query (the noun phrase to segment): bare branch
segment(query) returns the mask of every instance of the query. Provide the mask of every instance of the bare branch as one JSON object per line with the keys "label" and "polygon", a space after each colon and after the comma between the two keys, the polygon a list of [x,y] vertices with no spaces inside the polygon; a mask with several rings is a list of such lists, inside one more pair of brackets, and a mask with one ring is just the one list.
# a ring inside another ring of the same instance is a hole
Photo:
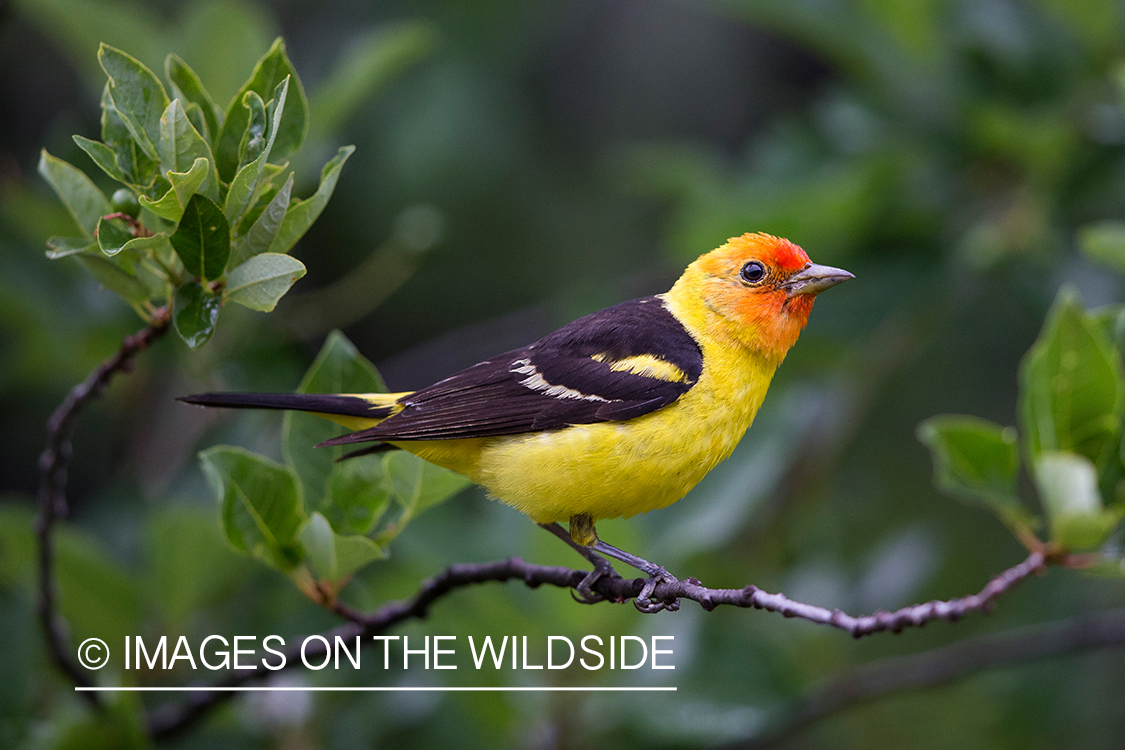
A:
{"label": "bare branch", "polygon": [[951,682],[982,670],[1054,656],[1125,645],[1125,608],[1078,616],[1059,621],[978,637],[916,654],[874,661],[826,682],[795,703],[773,727],[747,743],[736,745],[744,750],[758,750],[773,746],[816,721],[859,704],[869,702],[900,691],[928,688]]}
{"label": "bare branch", "polygon": [[[839,610],[831,610],[790,600],[782,594],[769,594],[749,585],[744,591],[749,594],[751,603],[747,605],[738,600],[717,602],[739,606],[751,606],[781,613],[787,617],[797,617],[817,623],[830,625],[847,631],[857,638],[877,632],[890,631],[897,633],[906,627],[921,626],[932,620],[956,621],[969,612],[989,609],[993,601],[1025,578],[1044,569],[1045,555],[1035,550],[1022,562],[996,576],[977,594],[946,601],[932,601],[889,612],[877,612],[871,615],[854,617]],[[708,604],[696,598],[706,609]]]}
{"label": "bare branch", "polygon": [[[769,594],[752,585],[741,589],[709,589],[692,579],[657,585],[651,601],[669,603],[678,598],[696,601],[707,610],[723,605],[762,609],[842,629],[857,637],[881,631],[898,632],[909,626],[920,626],[933,619],[955,620],[971,611],[984,610],[998,597],[1027,576],[1042,569],[1045,561],[1042,553],[1034,552],[1024,561],[996,577],[978,594],[943,602],[935,601],[891,612],[883,612],[861,617],[853,617],[842,612],[792,601],[781,594]],[[366,640],[383,633],[403,621],[424,618],[430,605],[452,591],[473,584],[519,580],[532,589],[544,584],[575,590],[587,574],[583,571],[562,567],[533,565],[516,558],[486,563],[454,565],[428,581],[409,599],[389,603],[370,613],[359,612],[339,603],[330,605],[331,609],[350,622],[323,635],[332,643],[337,635],[348,641],[358,636]],[[192,725],[212,708],[231,697],[232,693],[200,692],[192,694],[183,704],[169,704],[156,709],[150,717],[149,728],[154,737],[163,738],[177,734]],[[638,596],[645,580],[605,576],[595,582],[593,590],[607,601],[625,602]],[[213,686],[232,687],[270,675],[274,672],[260,665],[256,670],[231,671]],[[284,650],[287,666],[300,663],[300,642]],[[306,651],[306,658],[317,658],[324,652],[319,643]]]}
{"label": "bare branch", "polygon": [[[68,508],[65,493],[67,470],[72,453],[71,440],[75,419],[87,404],[98,397],[116,374],[130,370],[135,356],[167,331],[170,319],[166,309],[160,309],[154,315],[152,322],[137,333],[124,339],[118,351],[95,368],[84,381],[72,389],[47,422],[48,442],[39,459],[40,479],[36,528],[38,543],[38,611],[49,651],[57,667],[78,686],[91,686],[91,680],[73,659],[65,622],[56,610],[56,585],[54,579],[54,553],[52,533],[55,522],[67,515]],[[96,693],[82,693],[93,706],[100,705]]]}

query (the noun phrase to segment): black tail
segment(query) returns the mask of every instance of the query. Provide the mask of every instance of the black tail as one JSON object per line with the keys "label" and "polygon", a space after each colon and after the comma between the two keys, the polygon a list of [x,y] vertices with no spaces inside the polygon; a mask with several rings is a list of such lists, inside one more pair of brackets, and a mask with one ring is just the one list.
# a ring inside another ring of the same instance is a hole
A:
{"label": "black tail", "polygon": [[184,403],[215,407],[277,409],[324,413],[358,417],[379,418],[390,416],[393,407],[387,406],[375,406],[365,399],[355,396],[324,394],[246,393],[205,393],[178,398]]}
{"label": "black tail", "polygon": [[347,453],[336,459],[337,463],[350,459],[368,455],[372,455],[394,450],[396,447],[388,443],[384,443],[380,442],[372,446]]}

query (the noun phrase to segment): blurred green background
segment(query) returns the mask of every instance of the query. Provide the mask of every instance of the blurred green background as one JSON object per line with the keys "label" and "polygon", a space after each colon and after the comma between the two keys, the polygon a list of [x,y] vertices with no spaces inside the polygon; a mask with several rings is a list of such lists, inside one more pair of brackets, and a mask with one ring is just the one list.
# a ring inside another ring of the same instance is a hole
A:
{"label": "blurred green background", "polygon": [[[319,166],[344,142],[358,146],[324,214],[293,252],[309,269],[272,316],[231,308],[211,343],[196,353],[169,335],[79,421],[69,487],[72,515],[60,533],[59,587],[73,638],[186,634],[194,644],[210,633],[301,636],[336,624],[284,578],[227,549],[195,452],[221,441],[279,456],[277,415],[207,413],[172,401],[202,389],[293,390],[331,327],[341,327],[397,391],[421,386],[607,304],[665,290],[689,261],[735,234],[763,230],[801,243],[815,261],[849,268],[857,279],[823,296],[742,446],[682,503],[641,518],[598,524],[602,538],[719,588],[753,583],[792,598],[857,613],[970,593],[1025,553],[992,515],[941,496],[932,486],[929,454],[913,435],[922,418],[950,411],[1016,424],[1016,370],[1060,285],[1073,283],[1087,306],[1123,300],[1122,280],[1078,253],[1075,233],[1087,223],[1125,217],[1125,7],[1109,0],[804,0],[505,2],[313,2],[10,0],[0,10],[0,533],[0,746],[111,747],[127,741],[121,724],[94,721],[48,662],[35,619],[31,519],[45,419],[66,392],[140,324],[131,310],[69,262],[46,260],[43,242],[71,221],[35,169],[40,147],[93,171],[69,135],[97,136],[102,75],[94,57],[100,40],[130,52],[157,70],[168,51],[182,56],[224,104],[279,33],[314,105],[297,194],[308,195]],[[672,694],[292,694],[231,701],[170,747],[668,747],[718,745],[754,738],[811,684],[854,666],[979,635],[1125,604],[1123,583],[1056,569],[1005,597],[993,615],[856,641],[837,631],[754,611],[684,609],[646,618],[627,605],[577,606],[565,591],[494,585],[460,591],[396,634],[421,635],[675,635],[675,672],[522,673],[285,671],[281,684],[630,684],[677,685]],[[781,742],[790,747],[1116,748],[1125,743],[1125,655],[1120,650],[1040,660],[845,711]],[[472,489],[423,516],[343,592],[360,608],[405,595],[450,563],[519,555],[533,562],[578,565],[578,558],[523,517]],[[330,94],[363,45],[392,32],[403,42],[391,71],[341,109]],[[153,673],[151,685],[183,681]]]}

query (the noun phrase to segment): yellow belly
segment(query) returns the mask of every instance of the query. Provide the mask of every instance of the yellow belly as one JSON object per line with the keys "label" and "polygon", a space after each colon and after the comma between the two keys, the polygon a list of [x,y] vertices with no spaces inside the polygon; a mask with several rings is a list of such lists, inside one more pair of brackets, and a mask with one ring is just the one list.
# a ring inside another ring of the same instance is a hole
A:
{"label": "yellow belly", "polygon": [[705,347],[705,367],[699,381],[682,397],[666,408],[626,422],[608,422],[574,426],[555,431],[469,440],[395,442],[396,446],[464,475],[486,488],[492,496],[522,511],[538,523],[569,520],[574,515],[587,514],[596,519],[626,517],[664,507],[682,498],[716,465],[729,456],[750,425],[764,397],[776,366],[744,350],[707,352]]}

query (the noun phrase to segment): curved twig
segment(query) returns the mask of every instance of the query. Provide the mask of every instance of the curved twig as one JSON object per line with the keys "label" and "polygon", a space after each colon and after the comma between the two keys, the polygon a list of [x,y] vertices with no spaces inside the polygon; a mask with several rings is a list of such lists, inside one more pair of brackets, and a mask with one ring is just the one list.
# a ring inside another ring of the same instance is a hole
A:
{"label": "curved twig", "polygon": [[[1041,553],[1033,552],[1022,562],[995,577],[977,594],[948,601],[938,601],[861,617],[793,601],[783,595],[767,593],[752,585],[741,589],[709,589],[694,580],[658,584],[650,599],[655,602],[671,602],[678,598],[694,600],[709,611],[721,605],[763,609],[842,629],[857,637],[883,631],[900,632],[904,627],[919,626],[936,619],[952,621],[972,611],[986,610],[994,600],[1024,578],[1042,569],[1046,561]],[[585,571],[563,567],[534,565],[517,558],[484,563],[453,565],[437,576],[426,581],[411,598],[386,604],[370,613],[359,612],[337,602],[330,609],[350,621],[324,635],[330,643],[337,635],[347,641],[381,634],[405,620],[425,618],[431,604],[456,589],[479,583],[520,580],[533,589],[543,584],[575,590],[587,575]],[[149,728],[154,737],[163,738],[180,733],[204,716],[208,711],[232,696],[230,692],[194,692],[184,703],[161,706],[150,715]],[[625,602],[638,596],[645,580],[605,576],[594,582],[593,591],[607,601]],[[228,673],[212,687],[233,687],[275,673],[261,665],[255,669]],[[300,642],[284,650],[286,666],[300,663]],[[306,658],[318,658],[324,650],[318,645],[305,651]]]}
{"label": "curved twig", "polygon": [[[55,522],[67,515],[68,508],[65,493],[67,470],[72,453],[71,438],[76,417],[89,402],[98,397],[116,374],[130,370],[135,356],[167,331],[170,318],[166,309],[159,309],[154,315],[151,323],[133,335],[125,337],[118,351],[92,371],[85,380],[72,389],[47,422],[48,442],[39,459],[40,478],[36,527],[38,543],[38,612],[51,657],[60,670],[76,685],[87,687],[93,683],[72,657],[65,621],[57,612],[54,573],[54,551],[52,533]],[[100,706],[96,693],[82,693],[93,706]]]}

